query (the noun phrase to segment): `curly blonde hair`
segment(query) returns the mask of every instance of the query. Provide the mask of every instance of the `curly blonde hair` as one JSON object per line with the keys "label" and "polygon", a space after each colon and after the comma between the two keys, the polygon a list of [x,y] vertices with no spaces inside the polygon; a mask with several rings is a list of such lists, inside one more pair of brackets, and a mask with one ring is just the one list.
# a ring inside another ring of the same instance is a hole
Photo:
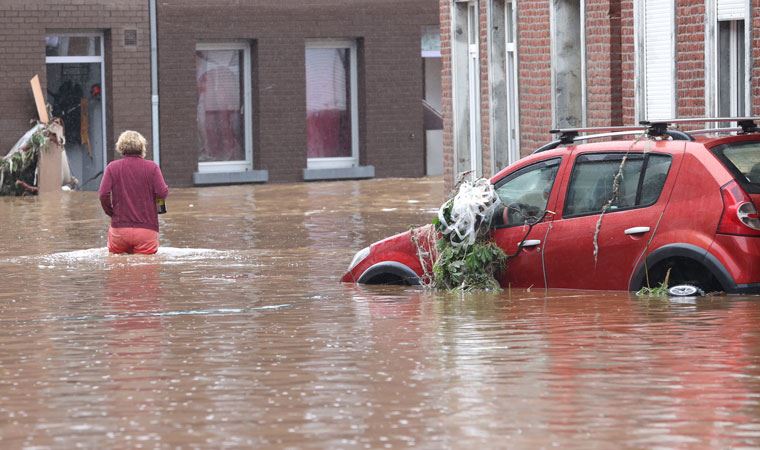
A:
{"label": "curly blonde hair", "polygon": [[147,146],[147,141],[139,132],[128,130],[121,133],[116,144],[116,151],[123,155],[139,155],[144,158],[146,156]]}

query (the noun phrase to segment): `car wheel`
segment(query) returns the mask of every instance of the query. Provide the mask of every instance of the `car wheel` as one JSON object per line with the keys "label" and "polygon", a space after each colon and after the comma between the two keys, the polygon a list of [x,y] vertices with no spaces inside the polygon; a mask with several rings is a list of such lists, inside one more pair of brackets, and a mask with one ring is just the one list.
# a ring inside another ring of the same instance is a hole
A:
{"label": "car wheel", "polygon": [[723,287],[711,272],[704,266],[698,262],[692,259],[684,257],[676,257],[660,262],[649,270],[649,283],[650,287],[658,286],[668,278],[668,285],[669,293],[672,288],[676,292],[670,294],[677,297],[679,292],[688,292],[694,288],[698,292],[702,292],[702,294],[682,294],[679,296],[685,296],[704,295],[705,293],[722,291]]}
{"label": "car wheel", "polygon": [[704,296],[705,292],[700,288],[696,286],[689,284],[682,284],[673,286],[668,289],[668,294],[673,297],[689,297]]}

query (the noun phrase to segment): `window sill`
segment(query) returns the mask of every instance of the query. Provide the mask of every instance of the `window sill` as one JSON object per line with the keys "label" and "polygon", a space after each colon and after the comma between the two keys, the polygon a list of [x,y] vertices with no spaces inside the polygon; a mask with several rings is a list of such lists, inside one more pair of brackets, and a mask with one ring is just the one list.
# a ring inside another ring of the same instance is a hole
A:
{"label": "window sill", "polygon": [[193,177],[193,181],[195,185],[211,185],[230,184],[253,183],[264,183],[268,181],[268,170],[248,170],[250,171],[228,172],[194,172]]}
{"label": "window sill", "polygon": [[304,181],[332,180],[355,179],[359,179],[374,178],[375,174],[374,166],[354,166],[356,167],[340,168],[306,169],[303,170]]}

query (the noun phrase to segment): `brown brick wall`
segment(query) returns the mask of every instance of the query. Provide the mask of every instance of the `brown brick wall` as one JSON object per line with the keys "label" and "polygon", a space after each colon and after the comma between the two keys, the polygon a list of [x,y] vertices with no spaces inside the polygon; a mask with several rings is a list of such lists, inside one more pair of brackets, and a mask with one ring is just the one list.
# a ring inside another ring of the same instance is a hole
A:
{"label": "brown brick wall", "polygon": [[453,187],[454,173],[453,131],[452,114],[452,81],[451,58],[451,5],[450,0],[439,0],[440,12],[440,21],[442,72],[442,112],[444,120],[443,135],[443,152],[444,184],[447,192]]}
{"label": "brown brick wall", "polygon": [[[126,129],[135,129],[151,139],[150,66],[150,50],[148,2],[143,0],[86,0],[20,1],[2,0],[0,4],[0,77],[4,84],[0,92],[0,154],[5,154],[29,127],[30,120],[38,118],[29,82],[35,74],[40,75],[43,91],[46,85],[45,36],[49,33],[71,31],[103,31],[106,35],[106,87],[108,112],[107,117],[107,148],[112,149],[114,134]],[[123,45],[125,29],[138,29],[137,47],[127,47]],[[109,150],[110,159],[114,153]]]}
{"label": "brown brick wall", "polygon": [[633,0],[620,0],[621,14],[621,41],[622,91],[622,99],[623,125],[635,125],[635,113],[636,109],[635,102],[635,83],[636,61],[635,47],[634,24],[634,5]]}
{"label": "brown brick wall", "polygon": [[587,112],[586,110],[587,126],[612,126],[623,125],[622,89],[621,85],[623,73],[621,55],[622,47],[621,24],[621,9],[620,0],[600,0],[592,2],[587,2],[585,19],[586,41]]}
{"label": "brown brick wall", "polygon": [[521,138],[521,155],[528,154],[551,139],[548,131],[552,124],[551,66],[550,17],[549,3],[541,0],[525,0],[517,3],[518,24],[519,92],[519,103]]}
{"label": "brown brick wall", "polygon": [[204,1],[167,0],[159,2],[159,47],[162,165],[166,178],[176,185],[192,184],[192,173],[197,170],[195,48],[197,42],[247,41],[253,44],[254,168],[268,171],[270,182],[302,181],[306,161],[306,124],[304,49],[305,39],[320,38],[358,39],[359,44],[360,164],[374,165],[377,177],[415,177],[425,175],[421,102],[423,79],[420,40],[422,27],[439,23],[436,0],[320,0],[295,2],[267,0],[250,1],[243,4],[236,0]]}
{"label": "brown brick wall", "polygon": [[752,107],[750,113],[754,115],[760,113],[760,26],[760,0],[752,0],[752,17],[750,21],[752,25],[751,30],[752,34],[751,37],[752,47],[751,51],[753,64],[751,70]]}
{"label": "brown brick wall", "polygon": [[676,62],[677,116],[682,117],[704,117],[706,112],[705,104],[705,2],[699,3],[688,0],[676,0]]}

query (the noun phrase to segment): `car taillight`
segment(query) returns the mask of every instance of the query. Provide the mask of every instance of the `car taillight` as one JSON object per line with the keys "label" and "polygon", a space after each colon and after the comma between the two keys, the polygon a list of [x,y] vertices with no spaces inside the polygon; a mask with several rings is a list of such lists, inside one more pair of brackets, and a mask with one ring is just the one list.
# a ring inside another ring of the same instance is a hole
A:
{"label": "car taillight", "polygon": [[750,198],[736,181],[732,181],[722,187],[721,191],[723,202],[723,211],[717,232],[724,234],[760,236],[760,216],[755,206]]}

